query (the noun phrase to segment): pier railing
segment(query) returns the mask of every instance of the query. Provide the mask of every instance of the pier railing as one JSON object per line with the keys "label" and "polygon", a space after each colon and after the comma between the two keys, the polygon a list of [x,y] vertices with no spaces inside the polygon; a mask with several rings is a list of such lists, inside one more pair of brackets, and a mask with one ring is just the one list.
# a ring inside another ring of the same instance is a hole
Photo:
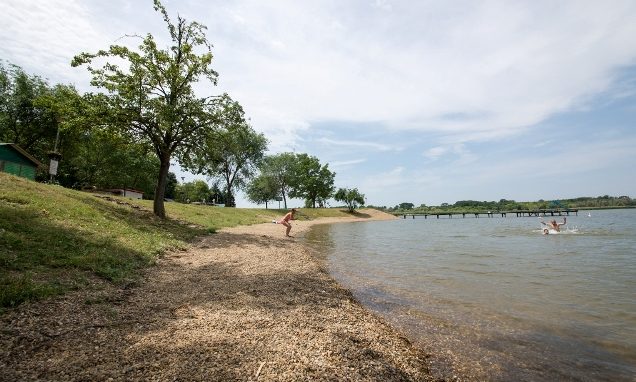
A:
{"label": "pier railing", "polygon": [[394,216],[401,216],[405,219],[409,216],[414,219],[416,216],[425,218],[426,219],[430,216],[435,216],[438,220],[442,215],[451,218],[454,216],[462,216],[462,218],[466,218],[466,216],[478,218],[482,217],[482,216],[491,218],[497,216],[506,217],[513,214],[517,217],[526,217],[557,216],[570,216],[570,214],[578,215],[578,209],[538,209],[536,210],[522,210],[500,211],[463,212],[437,212],[423,213],[425,212],[417,213],[395,213]]}

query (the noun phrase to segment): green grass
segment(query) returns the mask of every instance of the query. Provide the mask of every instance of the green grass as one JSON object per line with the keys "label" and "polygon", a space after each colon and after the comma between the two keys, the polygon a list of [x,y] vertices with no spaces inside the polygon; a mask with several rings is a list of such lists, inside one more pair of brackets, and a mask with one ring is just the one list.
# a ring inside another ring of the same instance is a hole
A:
{"label": "green grass", "polygon": [[[128,204],[120,204],[97,197],[91,194],[38,183],[0,172],[0,310],[31,300],[40,299],[88,286],[92,278],[96,277],[120,284],[134,281],[145,267],[152,265],[161,254],[168,250],[187,248],[194,237],[213,232],[221,228],[265,222],[281,217],[286,211],[280,210],[220,208],[219,207],[166,203],[168,219],[158,219],[151,213],[152,201],[136,201],[114,198]],[[303,209],[298,219],[312,219],[325,216],[346,216],[345,212],[335,209]],[[141,209],[131,208],[129,204],[140,205]]]}

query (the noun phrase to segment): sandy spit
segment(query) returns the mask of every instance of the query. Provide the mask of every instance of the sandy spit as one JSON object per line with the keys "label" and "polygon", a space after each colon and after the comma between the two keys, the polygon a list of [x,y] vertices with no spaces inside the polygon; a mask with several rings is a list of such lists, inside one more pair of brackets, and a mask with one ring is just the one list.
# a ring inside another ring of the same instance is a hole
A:
{"label": "sandy spit", "polygon": [[433,381],[428,371],[427,355],[415,347],[403,336],[354,300],[350,292],[338,285],[302,243],[303,235],[312,224],[391,219],[395,217],[373,210],[362,210],[353,218],[293,221],[292,239],[284,237],[284,227],[272,223],[226,229],[200,239],[190,250],[166,255],[136,284],[121,289],[97,280],[95,289],[68,294],[61,298],[22,305],[0,317],[0,381],[42,380],[55,381]]}

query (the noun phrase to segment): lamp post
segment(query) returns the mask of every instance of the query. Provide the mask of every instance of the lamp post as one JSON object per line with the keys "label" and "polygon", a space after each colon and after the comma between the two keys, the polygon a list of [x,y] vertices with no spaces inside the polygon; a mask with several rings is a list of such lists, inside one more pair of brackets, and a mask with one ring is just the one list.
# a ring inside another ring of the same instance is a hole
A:
{"label": "lamp post", "polygon": [[58,116],[56,119],[57,125],[57,129],[56,138],[53,151],[48,153],[48,157],[50,158],[49,175],[50,173],[50,183],[53,183],[54,177],[57,173],[58,165],[60,160],[62,156],[58,151],[58,147],[60,131],[60,126],[62,119]]}

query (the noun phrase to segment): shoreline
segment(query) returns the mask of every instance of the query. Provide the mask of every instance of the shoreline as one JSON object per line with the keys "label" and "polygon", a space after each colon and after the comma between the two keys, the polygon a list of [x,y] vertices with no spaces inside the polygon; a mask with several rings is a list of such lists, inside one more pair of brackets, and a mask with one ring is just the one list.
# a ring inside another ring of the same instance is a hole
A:
{"label": "shoreline", "polygon": [[96,287],[89,291],[78,291],[56,299],[24,304],[0,318],[1,380],[47,379],[54,380],[262,380],[435,380],[428,371],[427,355],[396,330],[353,298],[352,294],[333,279],[302,241],[302,236],[312,225],[364,221],[398,219],[392,215],[373,210],[361,210],[352,218],[323,218],[312,221],[295,220],[291,234],[300,238],[284,238],[284,227],[270,223],[224,229],[200,239],[187,251],[166,254],[144,275],[143,280],[135,285],[118,288],[99,280],[92,280]]}

